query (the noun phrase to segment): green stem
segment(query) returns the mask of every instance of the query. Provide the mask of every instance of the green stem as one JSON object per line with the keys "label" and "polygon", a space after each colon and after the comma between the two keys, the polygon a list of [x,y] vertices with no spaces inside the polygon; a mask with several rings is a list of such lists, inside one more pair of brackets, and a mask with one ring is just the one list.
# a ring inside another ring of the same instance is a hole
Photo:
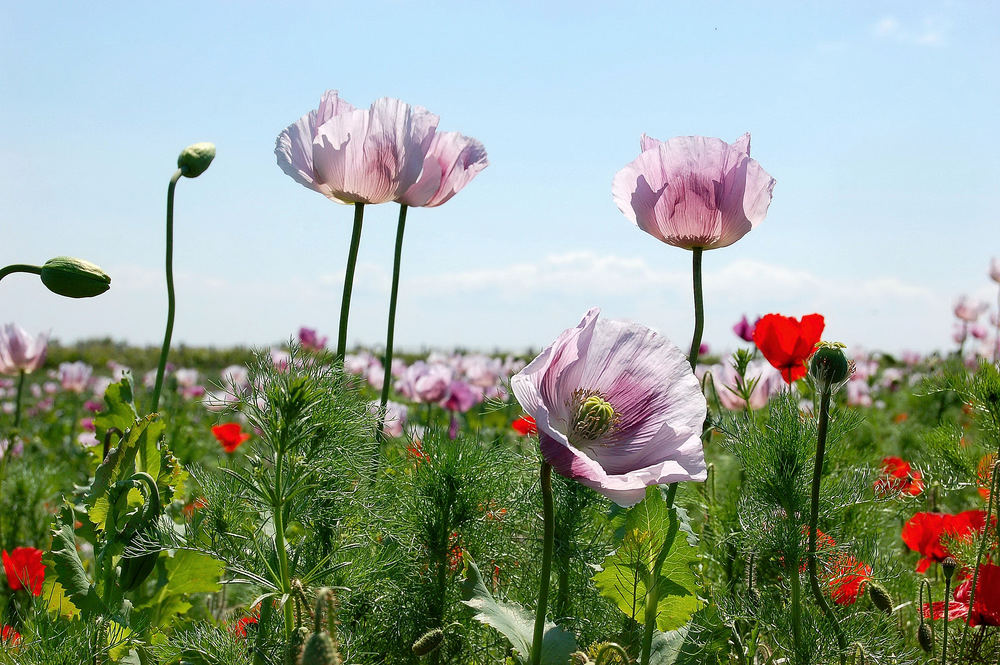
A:
{"label": "green stem", "polygon": [[39,275],[41,274],[42,268],[37,266],[25,264],[12,264],[0,269],[0,280],[12,273],[21,272]]}
{"label": "green stem", "polygon": [[617,656],[616,660],[625,663],[630,662],[627,652],[619,644],[612,642],[608,642],[601,647],[598,652],[594,661],[594,665],[604,665],[613,658]]}
{"label": "green stem", "polygon": [[802,621],[801,602],[801,586],[799,574],[799,563],[797,558],[790,560],[790,566],[788,570],[791,588],[791,600],[793,649],[795,653],[795,662],[798,663],[802,649],[801,626]]}
{"label": "green stem", "polygon": [[809,524],[808,553],[808,566],[811,589],[818,604],[833,626],[839,648],[839,655],[842,665],[846,662],[847,643],[836,616],[827,601],[819,584],[816,553],[817,549],[817,533],[820,487],[829,421],[830,404],[832,391],[828,388],[822,390],[818,424],[816,457],[811,492],[811,502]]}
{"label": "green stem", "polygon": [[[942,656],[941,665],[947,665],[947,657],[948,630],[950,619],[950,601],[951,595],[950,591],[951,577],[946,575],[945,585],[944,606],[943,640],[942,645]],[[972,615],[972,605],[970,601],[969,614]]]}
{"label": "green stem", "polygon": [[540,665],[550,579],[554,538],[554,510],[551,477],[552,466],[543,460],[541,466],[540,481],[543,503],[543,553],[538,598],[529,665]]}
{"label": "green stem", "polygon": [[14,420],[13,426],[14,430],[18,430],[20,426],[22,414],[22,408],[24,387],[26,372],[22,368],[19,373],[16,396]]}
{"label": "green stem", "polygon": [[704,313],[702,283],[702,258],[703,248],[692,248],[693,292],[694,296],[695,318],[695,326],[688,359],[693,370],[696,366],[698,361],[704,325]]}
{"label": "green stem", "polygon": [[[965,655],[965,645],[970,625],[974,614],[973,610],[981,562],[984,554],[995,503],[1000,499],[997,495],[1000,490],[1000,461],[994,465],[992,472],[990,494],[984,527],[977,555],[970,593],[968,617],[962,635],[960,646],[960,656]],[[946,608],[949,601],[947,594],[944,603]]]}
{"label": "green stem", "polygon": [[175,313],[175,293],[174,289],[172,260],[173,256],[173,219],[174,197],[176,185],[182,174],[179,168],[171,178],[168,188],[166,214],[166,248],[165,271],[167,284],[168,306],[167,320],[163,344],[161,350],[153,393],[151,412],[157,412],[167,359],[169,353]]}
{"label": "green stem", "polygon": [[[381,392],[378,428],[377,435],[381,441],[385,418],[385,412],[388,400],[392,378],[391,372],[393,356],[394,332],[398,293],[402,246],[407,209],[407,205],[401,203],[396,235],[393,270],[385,350],[383,384]],[[377,470],[378,458],[376,457],[376,472]]]}
{"label": "green stem", "polygon": [[[292,592],[291,580],[288,557],[285,542],[283,509],[284,505],[282,482],[284,453],[283,446],[276,451],[274,491],[275,503],[273,507],[273,519],[275,534],[275,548],[279,566],[280,586],[283,595],[289,596]],[[284,635],[286,640],[290,638],[295,628],[295,622],[292,604],[286,601],[283,605]]]}
{"label": "green stem", "polygon": [[644,619],[644,629],[641,646],[640,665],[649,665],[653,634],[656,627],[659,599],[659,585],[660,571],[676,537],[679,527],[679,522],[676,512],[673,507],[677,489],[677,483],[672,483],[668,486],[666,502],[669,513],[669,522],[668,531],[654,564],[646,584],[647,589]]}
{"label": "green stem", "polygon": [[261,605],[253,657],[253,665],[268,665],[269,661],[264,654],[267,635],[265,627],[269,624],[273,606],[271,599],[268,598],[261,601]]}
{"label": "green stem", "polygon": [[340,317],[337,352],[337,359],[342,362],[346,353],[347,343],[347,333],[351,296],[362,228],[364,203],[355,203],[354,221],[345,276]]}

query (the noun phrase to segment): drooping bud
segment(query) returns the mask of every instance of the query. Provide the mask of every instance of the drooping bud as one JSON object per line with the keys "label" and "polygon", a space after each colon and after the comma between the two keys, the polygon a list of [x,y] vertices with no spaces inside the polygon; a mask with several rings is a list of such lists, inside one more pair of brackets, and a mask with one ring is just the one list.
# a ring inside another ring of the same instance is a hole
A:
{"label": "drooping bud", "polygon": [[810,360],[809,370],[811,377],[815,380],[820,391],[834,391],[840,388],[850,377],[854,370],[844,351],[845,345],[838,342],[824,342],[819,342]]}
{"label": "drooping bud", "polygon": [[341,665],[342,661],[333,640],[328,632],[324,630],[311,635],[306,643],[301,655],[300,665]]}
{"label": "drooping bud", "polygon": [[414,654],[419,657],[427,655],[438,649],[444,641],[444,631],[440,628],[435,628],[425,633],[421,636],[413,643],[411,648]]}
{"label": "drooping bud", "polygon": [[893,601],[891,596],[887,590],[880,584],[871,580],[868,585],[868,594],[871,601],[875,607],[887,615],[891,615],[893,610]]}
{"label": "drooping bud", "polygon": [[954,558],[949,556],[942,561],[941,565],[946,579],[950,580],[958,566],[958,562]]}
{"label": "drooping bud", "polygon": [[42,266],[40,276],[42,283],[52,292],[62,296],[74,298],[83,298],[94,297],[104,293],[110,288],[111,278],[97,265],[81,259],[63,256],[51,259]]}
{"label": "drooping bud", "polygon": [[290,639],[286,646],[287,657],[286,662],[294,663],[298,663],[302,653],[305,644],[309,637],[309,629],[304,626],[299,626],[292,634]]}
{"label": "drooping bud", "polygon": [[934,643],[933,630],[931,624],[921,621],[917,631],[918,641],[921,647],[926,652],[931,654],[934,650]]}
{"label": "drooping bud", "polygon": [[189,146],[182,151],[177,160],[177,164],[180,169],[183,176],[190,178],[194,178],[200,175],[209,168],[216,155],[216,148],[214,144],[209,142],[200,142]]}

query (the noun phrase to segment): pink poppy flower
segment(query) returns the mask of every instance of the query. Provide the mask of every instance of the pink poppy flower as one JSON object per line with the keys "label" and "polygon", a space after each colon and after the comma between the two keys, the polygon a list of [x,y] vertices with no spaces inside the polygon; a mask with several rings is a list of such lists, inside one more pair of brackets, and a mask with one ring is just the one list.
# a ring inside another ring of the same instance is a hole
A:
{"label": "pink poppy flower", "polygon": [[45,361],[47,349],[48,333],[42,333],[34,337],[18,325],[11,323],[4,326],[0,331],[0,372],[14,374],[21,372],[30,373],[38,369]]}
{"label": "pink poppy flower", "polygon": [[992,258],[990,264],[989,275],[992,280],[1000,284],[1000,259],[996,258]]}
{"label": "pink poppy flower", "polygon": [[705,481],[706,471],[701,435],[707,409],[705,398],[684,354],[664,337],[637,323],[599,319],[599,308],[589,310],[577,327],[567,330],[511,380],[512,390],[525,412],[536,421],[542,455],[557,472],[590,487],[624,507],[642,500],[647,486],[688,480]]}
{"label": "pink poppy flower", "polygon": [[956,317],[963,321],[970,323],[977,321],[982,314],[988,309],[988,304],[975,300],[964,295],[956,301],[953,310]]}
{"label": "pink poppy flower", "polygon": [[616,174],[612,186],[613,199],[626,217],[641,229],[668,244],[687,249],[713,249],[727,246],[737,241],[765,218],[776,181],[749,155],[750,137],[748,132],[731,145],[719,139],[698,136],[676,137],[664,142],[642,135],[640,156]]}
{"label": "pink poppy flower", "polygon": [[753,342],[753,333],[757,323],[761,320],[758,316],[754,323],[750,323],[746,315],[743,315],[742,319],[733,326],[734,333],[741,339],[746,342]]}
{"label": "pink poppy flower", "polygon": [[314,190],[333,200],[344,203],[334,195],[333,190],[317,178],[314,168],[313,157],[313,143],[316,138],[318,127],[335,116],[351,112],[356,109],[347,102],[339,98],[337,90],[329,90],[323,94],[318,109],[310,112],[288,127],[277,138],[275,152],[279,167],[288,175],[301,184]]}
{"label": "pink poppy flower", "polygon": [[93,371],[92,367],[82,362],[77,361],[72,363],[65,362],[60,364],[58,371],[60,382],[63,389],[69,391],[77,393],[83,393],[87,388]]}
{"label": "pink poppy flower", "polygon": [[[780,392],[784,387],[784,380],[780,372],[765,361],[753,361],[747,366],[746,377],[747,381],[757,381],[750,395],[750,408],[755,410],[764,407],[772,396]],[[737,388],[739,377],[735,367],[728,362],[711,368],[716,392],[722,405],[729,410],[742,410],[746,405],[745,400],[739,396]]]}
{"label": "pink poppy flower", "polygon": [[418,361],[407,367],[397,384],[397,390],[406,397],[414,401],[422,403],[429,403],[440,402],[447,399],[453,378],[454,371],[444,364],[434,363],[429,364],[422,361]]}
{"label": "pink poppy flower", "polygon": [[398,199],[400,203],[411,206],[435,207],[445,203],[466,185],[481,171],[488,165],[486,152],[482,144],[475,139],[461,135],[457,132],[435,133],[425,156],[422,173],[416,183],[407,190],[402,197]]}

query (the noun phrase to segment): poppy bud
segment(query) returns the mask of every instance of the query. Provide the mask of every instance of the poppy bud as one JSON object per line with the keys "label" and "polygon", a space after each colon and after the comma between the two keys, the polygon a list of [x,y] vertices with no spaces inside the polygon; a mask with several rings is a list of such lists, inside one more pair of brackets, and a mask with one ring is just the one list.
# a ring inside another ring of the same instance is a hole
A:
{"label": "poppy bud", "polygon": [[893,601],[887,590],[881,585],[875,582],[869,582],[868,587],[868,594],[870,599],[875,607],[883,612],[887,615],[891,615],[893,608]]}
{"label": "poppy bud", "polygon": [[917,630],[918,642],[923,650],[928,653],[932,653],[934,649],[934,640],[932,626],[928,623],[921,622]]}
{"label": "poppy bud", "polygon": [[56,257],[46,262],[41,268],[40,277],[43,284],[51,291],[59,295],[74,298],[84,298],[97,296],[105,292],[110,288],[111,278],[100,267],[84,260],[70,257]]}
{"label": "poppy bud", "polygon": [[201,142],[189,146],[182,151],[177,160],[177,164],[180,169],[183,176],[190,178],[194,178],[200,175],[208,169],[213,160],[216,155],[216,148],[213,143],[205,142]]}
{"label": "poppy bud", "polygon": [[440,628],[435,628],[425,633],[414,642],[411,647],[414,654],[419,657],[427,655],[438,649],[444,641],[444,631]]}
{"label": "poppy bud", "polygon": [[811,358],[809,372],[821,391],[838,389],[853,374],[853,369],[844,352],[845,345],[837,342],[819,342]]}
{"label": "poppy bud", "polygon": [[301,665],[341,665],[342,661],[331,636],[328,632],[323,631],[311,634],[302,652]]}
{"label": "poppy bud", "polygon": [[949,556],[942,561],[941,565],[946,579],[950,580],[952,577],[958,565],[957,561],[952,557]]}

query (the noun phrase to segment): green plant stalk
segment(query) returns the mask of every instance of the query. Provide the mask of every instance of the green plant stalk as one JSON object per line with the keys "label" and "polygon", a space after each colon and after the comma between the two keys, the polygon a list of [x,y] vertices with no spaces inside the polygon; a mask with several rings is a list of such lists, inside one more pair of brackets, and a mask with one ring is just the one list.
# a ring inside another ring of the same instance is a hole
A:
{"label": "green plant stalk", "polygon": [[[437,605],[433,608],[434,614],[431,624],[437,626],[444,624],[444,617],[446,600],[449,542],[451,531],[450,523],[452,511],[451,509],[455,499],[455,491],[453,485],[449,483],[444,508],[444,514],[440,524],[440,535],[438,545],[438,552],[436,588],[435,601]],[[440,650],[435,650],[432,660],[435,665],[440,662]]]}
{"label": "green plant stalk", "polygon": [[[385,349],[383,384],[381,392],[377,436],[382,440],[385,421],[385,412],[388,400],[392,378],[392,368],[395,320],[397,305],[402,246],[406,217],[408,206],[401,203],[398,221],[395,244],[393,271]],[[375,468],[376,473],[379,457],[376,453]]]}
{"label": "green plant stalk", "polygon": [[270,622],[273,604],[265,599],[261,604],[260,614],[253,656],[253,665],[269,665],[270,661],[264,655],[266,639],[266,632],[263,627]]}
{"label": "green plant stalk", "polygon": [[166,214],[166,248],[165,271],[167,284],[168,304],[167,322],[159,360],[152,398],[151,412],[157,412],[171,340],[175,313],[175,296],[172,261],[173,253],[173,214],[175,190],[177,182],[183,174],[179,168],[171,178],[168,188]]}
{"label": "green plant stalk", "polygon": [[704,326],[704,313],[702,279],[702,248],[697,247],[692,249],[692,260],[693,288],[695,315],[695,326],[689,354],[689,362],[693,370],[697,366]]}
{"label": "green plant stalk", "polygon": [[[968,616],[963,630],[959,653],[961,657],[965,655],[965,646],[973,614],[976,589],[982,558],[985,550],[987,538],[995,504],[997,500],[997,495],[1000,490],[1000,462],[996,462],[993,468],[991,479],[990,499],[988,504],[985,523],[976,560],[970,593]],[[947,594],[945,600],[947,608],[948,598]]]}
{"label": "green plant stalk", "polygon": [[801,584],[799,574],[799,562],[797,558],[790,562],[789,575],[791,590],[791,602],[793,647],[795,654],[795,661],[799,663],[799,655],[801,651],[802,640],[801,633],[802,616],[801,605]]}
{"label": "green plant stalk", "polygon": [[0,269],[0,280],[12,273],[21,272],[39,275],[41,274],[42,268],[38,266],[23,264],[12,264]]}
{"label": "green plant stalk", "polygon": [[646,584],[647,592],[644,619],[644,630],[641,645],[640,665],[649,665],[653,634],[656,627],[659,599],[659,579],[662,566],[672,546],[679,528],[679,521],[673,506],[677,489],[677,483],[671,483],[668,487],[666,499],[670,522],[667,534],[655,561]]}
{"label": "green plant stalk", "polygon": [[19,370],[19,375],[17,387],[15,409],[15,414],[13,426],[15,430],[18,430],[20,426],[22,414],[23,395],[26,373],[24,369]]}
{"label": "green plant stalk", "polygon": [[[292,592],[291,578],[284,531],[285,527],[283,513],[284,501],[282,483],[282,478],[284,463],[284,451],[283,446],[276,450],[274,491],[275,503],[272,516],[275,532],[274,540],[279,567],[279,585],[283,595],[290,596]],[[286,601],[283,605],[284,635],[287,642],[295,629],[295,620],[292,604]]]}
{"label": "green plant stalk", "polygon": [[554,538],[554,509],[551,478],[552,467],[544,459],[541,464],[540,481],[543,503],[543,552],[539,590],[529,665],[540,665],[541,659],[548,595],[549,591]]}
{"label": "green plant stalk", "polygon": [[808,546],[808,568],[811,588],[817,603],[833,626],[837,639],[841,664],[846,663],[847,642],[835,614],[825,598],[819,584],[816,552],[817,548],[817,533],[820,487],[829,421],[829,415],[832,390],[827,387],[822,390],[817,435],[817,450],[811,492]]}
{"label": "green plant stalk", "polygon": [[342,362],[346,354],[347,342],[347,332],[351,297],[362,228],[364,203],[355,203],[354,221],[345,274],[338,335],[337,360]]}
{"label": "green plant stalk", "polygon": [[[950,610],[949,610],[951,594],[951,577],[946,575],[945,584],[944,605],[945,611],[943,619],[943,631],[942,654],[941,665],[947,665],[947,658],[948,630],[950,619]],[[972,613],[972,605],[970,601],[970,616]]]}

